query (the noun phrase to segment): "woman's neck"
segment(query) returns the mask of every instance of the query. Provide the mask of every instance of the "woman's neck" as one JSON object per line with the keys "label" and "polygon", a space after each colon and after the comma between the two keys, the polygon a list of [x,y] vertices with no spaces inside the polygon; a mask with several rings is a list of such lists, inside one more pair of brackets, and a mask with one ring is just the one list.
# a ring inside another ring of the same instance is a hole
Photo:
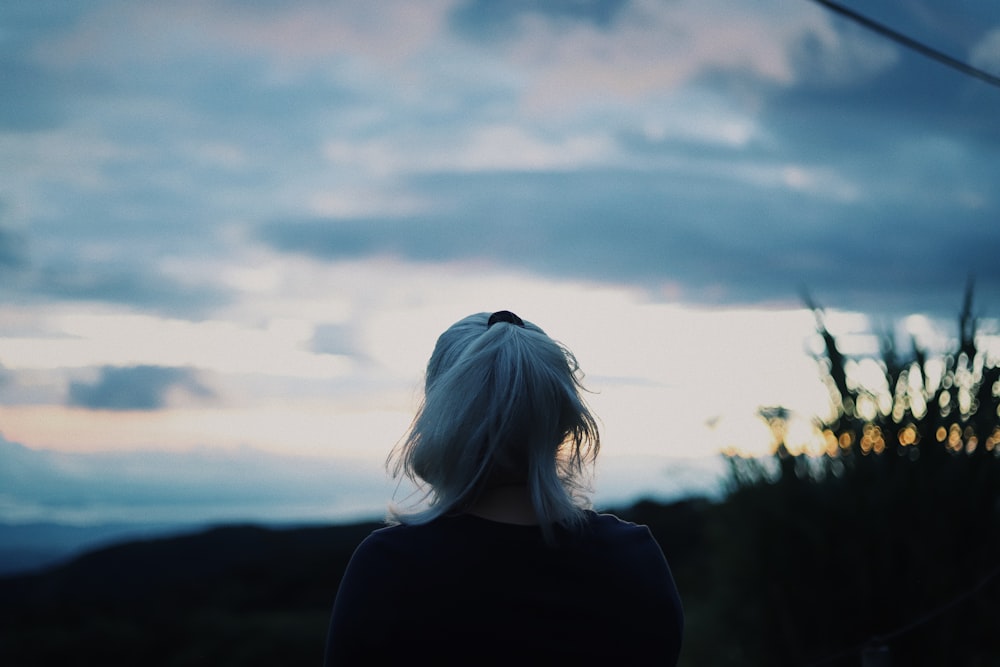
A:
{"label": "woman's neck", "polygon": [[536,525],[538,521],[531,499],[529,489],[525,486],[500,486],[489,488],[484,490],[473,504],[468,508],[467,513],[497,522],[524,525]]}

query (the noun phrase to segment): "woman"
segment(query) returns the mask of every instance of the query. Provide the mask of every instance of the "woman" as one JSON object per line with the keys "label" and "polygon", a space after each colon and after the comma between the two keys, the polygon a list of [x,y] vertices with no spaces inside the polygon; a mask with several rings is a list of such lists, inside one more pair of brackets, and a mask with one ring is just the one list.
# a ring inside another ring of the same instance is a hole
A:
{"label": "woman", "polygon": [[508,311],[471,315],[440,335],[426,370],[424,401],[406,438],[393,453],[396,475],[402,474],[425,486],[427,504],[419,511],[392,510],[397,524],[375,531],[358,547],[346,571],[335,601],[326,647],[326,665],[451,664],[644,664],[675,665],[680,648],[684,614],[669,567],[647,528],[585,509],[581,479],[600,448],[597,424],[582,399],[575,357],[533,324]]}

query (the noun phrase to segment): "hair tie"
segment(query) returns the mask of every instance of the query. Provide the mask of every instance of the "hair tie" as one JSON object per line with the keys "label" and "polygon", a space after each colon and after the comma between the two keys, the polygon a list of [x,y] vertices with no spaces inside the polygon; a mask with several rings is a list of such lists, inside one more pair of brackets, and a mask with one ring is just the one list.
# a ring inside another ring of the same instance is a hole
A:
{"label": "hair tie", "polygon": [[506,310],[502,310],[493,313],[488,319],[487,328],[499,322],[514,324],[523,328],[524,324],[523,320],[515,314]]}

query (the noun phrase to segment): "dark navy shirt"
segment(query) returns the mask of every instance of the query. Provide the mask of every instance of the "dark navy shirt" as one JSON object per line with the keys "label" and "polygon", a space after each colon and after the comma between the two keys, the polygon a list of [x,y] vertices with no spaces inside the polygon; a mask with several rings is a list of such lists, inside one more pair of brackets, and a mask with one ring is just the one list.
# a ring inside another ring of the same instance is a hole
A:
{"label": "dark navy shirt", "polygon": [[346,571],[335,601],[326,647],[326,665],[390,664],[479,665],[487,664],[676,665],[681,643],[684,616],[675,584],[664,555],[646,527],[625,522],[612,515],[589,512],[583,528],[558,531],[555,545],[546,543],[539,527],[500,523],[469,515],[443,517],[423,525],[399,525],[376,530],[359,545]]}

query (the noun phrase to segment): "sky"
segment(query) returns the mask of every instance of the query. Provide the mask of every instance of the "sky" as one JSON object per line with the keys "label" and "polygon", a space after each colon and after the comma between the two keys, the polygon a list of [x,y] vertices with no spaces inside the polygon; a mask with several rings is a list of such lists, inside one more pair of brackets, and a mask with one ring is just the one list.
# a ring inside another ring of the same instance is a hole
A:
{"label": "sky", "polygon": [[[935,350],[948,347],[966,281],[975,277],[977,312],[995,340],[1000,302],[999,89],[905,49],[807,0],[608,0],[367,2],[178,0],[10,0],[0,8],[0,521],[334,520],[380,514],[388,500],[406,501],[410,491],[385,476],[384,460],[419,406],[423,367],[439,332],[468,313],[508,309],[537,324],[576,353],[602,427],[603,447],[594,482],[596,502],[607,505],[644,495],[670,497],[717,488],[721,449],[766,452],[771,436],[755,412],[767,404],[790,407],[805,443],[811,418],[828,410],[815,356],[821,351],[804,293],[826,309],[826,323],[852,356],[875,352],[873,333],[886,329]],[[845,4],[975,67],[1000,75],[1000,9],[989,1],[856,0]]]}

